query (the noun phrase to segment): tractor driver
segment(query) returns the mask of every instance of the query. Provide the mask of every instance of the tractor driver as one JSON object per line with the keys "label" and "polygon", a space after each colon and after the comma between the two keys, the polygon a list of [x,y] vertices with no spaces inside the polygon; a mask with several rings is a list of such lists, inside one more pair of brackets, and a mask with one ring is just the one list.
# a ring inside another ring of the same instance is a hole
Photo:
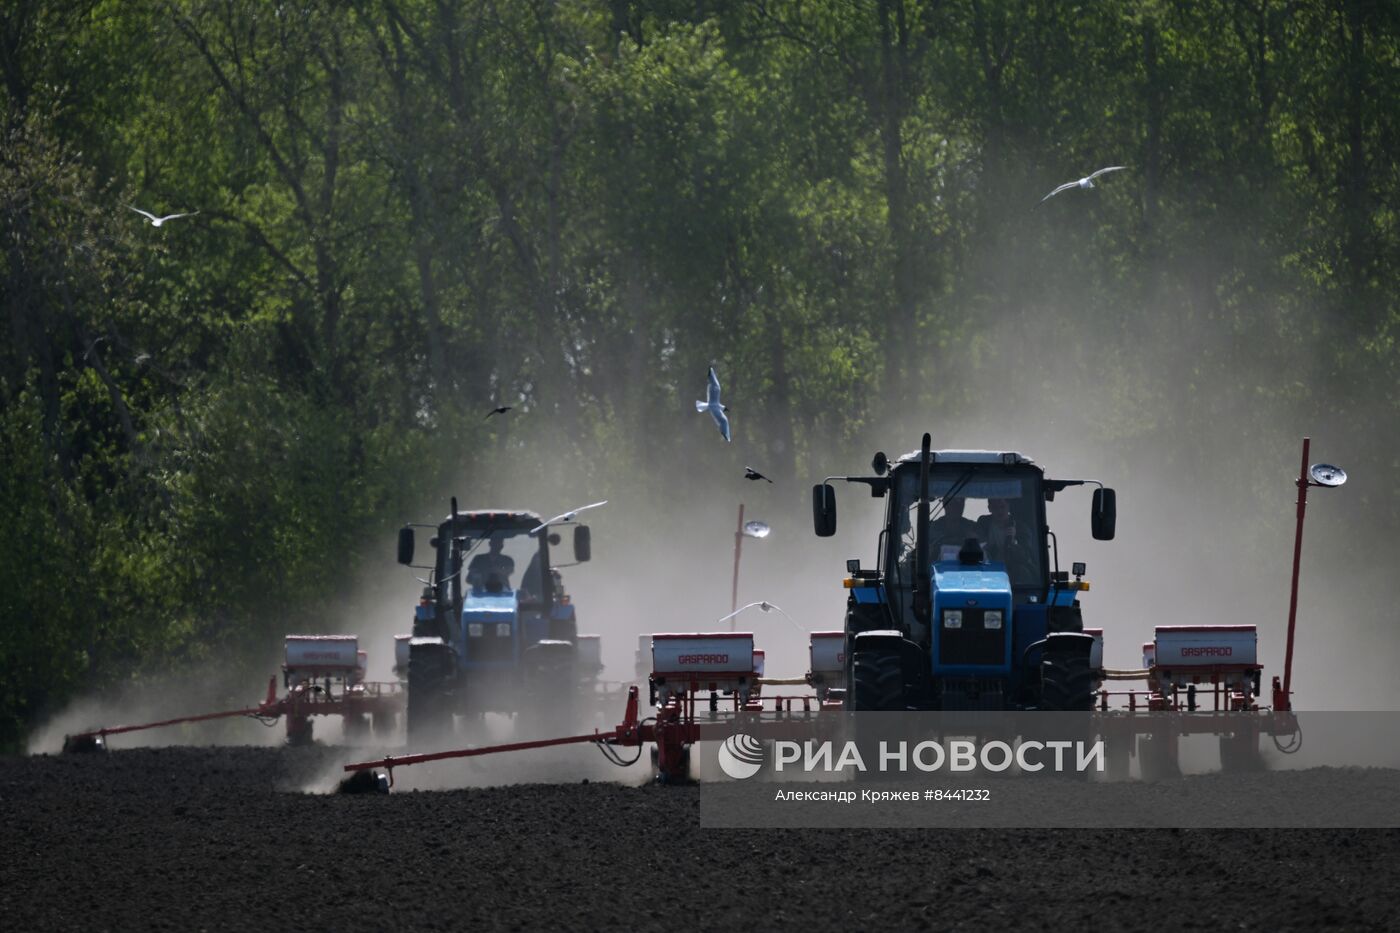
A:
{"label": "tractor driver", "polygon": [[966,500],[962,497],[952,497],[943,501],[943,515],[930,523],[928,540],[933,560],[956,559],[957,552],[969,537],[981,539],[980,529],[977,523],[963,517]]}
{"label": "tractor driver", "polygon": [[980,538],[987,543],[990,560],[1004,562],[1013,578],[1019,580],[1034,578],[1034,565],[1030,554],[1031,540],[1013,516],[1011,510],[1011,500],[1003,498],[988,499],[988,514],[977,519]]}
{"label": "tractor driver", "polygon": [[490,592],[502,592],[510,589],[510,576],[514,571],[514,560],[502,552],[504,540],[501,534],[493,534],[489,540],[488,553],[476,555],[470,562],[467,575],[468,583],[473,589],[484,589]]}

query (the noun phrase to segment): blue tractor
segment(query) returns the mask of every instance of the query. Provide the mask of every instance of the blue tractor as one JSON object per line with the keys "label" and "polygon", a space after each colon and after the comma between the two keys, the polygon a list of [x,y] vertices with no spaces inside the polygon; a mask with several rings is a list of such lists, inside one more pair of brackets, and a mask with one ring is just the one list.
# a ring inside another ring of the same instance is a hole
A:
{"label": "blue tractor", "polygon": [[[555,527],[572,523],[574,564],[591,559],[590,529],[569,519],[548,523],[531,511],[491,510],[459,512],[454,497],[451,514],[436,527],[430,543],[435,555],[423,594],[416,611],[409,645],[407,723],[410,744],[452,733],[455,715],[476,719],[489,712],[514,714],[530,710],[568,709],[583,674],[578,667],[578,633],[574,607],[551,555],[562,539]],[[414,525],[399,530],[398,562],[413,566],[415,546]]]}
{"label": "blue tractor", "polygon": [[[825,537],[836,533],[836,509],[832,478],[862,484],[887,501],[885,526],[879,537],[877,569],[862,569],[858,560],[848,561],[848,602],[845,626],[846,708],[853,711],[931,710],[1024,710],[1085,711],[1092,709],[1100,677],[1091,659],[1095,639],[1084,631],[1078,595],[1087,590],[1082,563],[1073,564],[1073,574],[1059,570],[1058,545],[1046,522],[1046,503],[1068,487],[1095,484],[1090,525],[1094,539],[1112,540],[1116,521],[1116,494],[1095,481],[1050,479],[1035,462],[1015,452],[932,451],[927,433],[919,449],[891,463],[882,452],[875,456],[872,476],[833,477],[813,488],[815,534]],[[974,519],[968,513],[985,507],[986,514]]]}

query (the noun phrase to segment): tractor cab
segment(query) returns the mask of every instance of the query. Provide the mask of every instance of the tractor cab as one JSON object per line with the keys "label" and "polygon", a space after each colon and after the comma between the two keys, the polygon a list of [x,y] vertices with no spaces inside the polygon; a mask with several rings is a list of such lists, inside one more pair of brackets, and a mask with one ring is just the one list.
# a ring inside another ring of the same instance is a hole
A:
{"label": "tractor cab", "polygon": [[[550,524],[533,511],[499,510],[457,511],[454,499],[452,513],[436,527],[430,543],[434,556],[423,598],[417,610],[409,650],[409,726],[436,718],[441,722],[452,712],[516,712],[526,695],[550,678],[571,679],[578,639],[575,610],[553,558],[563,540],[558,524]],[[573,563],[582,563],[591,557],[588,526],[573,524]],[[414,565],[414,526],[406,526],[399,533],[399,563]]]}
{"label": "tractor cab", "polygon": [[[967,540],[976,539],[986,559],[1003,564],[1021,603],[1031,601],[1046,588],[1047,544],[1042,470],[1020,454],[977,451],[936,451],[929,472],[929,514],[926,520],[930,562],[956,561]],[[899,459],[890,472],[888,519],[892,544],[884,558],[901,583],[914,581],[920,478],[917,451]]]}
{"label": "tractor cab", "polygon": [[[869,486],[873,496],[886,498],[886,522],[877,544],[877,569],[861,570],[858,560],[848,561],[847,664],[848,706],[861,709],[969,709],[1046,708],[1040,665],[1048,658],[1057,664],[1060,651],[1087,659],[1091,640],[1084,636],[1078,597],[1087,587],[1078,564],[1074,582],[1058,569],[1058,547],[1046,520],[1046,503],[1064,489],[1094,481],[1049,479],[1035,462],[1015,451],[931,450],[927,434],[922,447],[892,462],[877,453],[874,476],[847,476],[840,479]],[[1112,538],[1115,520],[1113,491],[1101,488],[1095,493],[1091,520],[1095,539]],[[814,488],[814,519],[818,536],[835,534],[835,491],[824,483]],[[897,679],[877,665],[899,665],[904,675]],[[1070,702],[1082,706],[1086,697],[1074,696]],[[856,677],[863,662],[868,677]]]}

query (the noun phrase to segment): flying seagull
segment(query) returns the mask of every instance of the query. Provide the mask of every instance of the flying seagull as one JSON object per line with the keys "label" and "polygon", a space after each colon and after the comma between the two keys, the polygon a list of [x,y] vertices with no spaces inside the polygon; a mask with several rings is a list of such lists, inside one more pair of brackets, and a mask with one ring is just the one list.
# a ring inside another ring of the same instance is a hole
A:
{"label": "flying seagull", "polygon": [[603,500],[598,502],[583,506],[561,514],[550,519],[532,529],[529,533],[532,536],[537,534],[546,527],[558,523],[572,521],[576,516],[580,512],[607,504],[608,500]]}
{"label": "flying seagull", "polygon": [[744,466],[746,480],[754,481],[763,480],[769,482],[770,484],[774,481],[764,475],[748,466]]}
{"label": "flying seagull", "polygon": [[763,613],[777,612],[786,618],[796,627],[805,634],[808,630],[784,610],[776,605],[765,600],[748,604],[717,620],[718,624],[733,618],[745,611],[752,608],[759,608]]}
{"label": "flying seagull", "polygon": [[695,402],[697,412],[709,412],[727,443],[731,441],[731,433],[729,421],[726,413],[728,409],[721,402],[721,386],[714,370],[711,366],[708,371],[708,383],[707,400]]}
{"label": "flying seagull", "polygon": [[513,406],[502,406],[493,409],[486,415],[484,420],[488,420],[492,415],[503,415],[513,409]]}
{"label": "flying seagull", "polygon": [[1077,187],[1087,189],[1097,187],[1092,183],[1094,179],[1106,173],[1124,170],[1127,166],[1109,166],[1101,169],[1083,178],[1060,185],[1042,199],[1041,203],[1068,189]]}
{"label": "flying seagull", "polygon": [[130,205],[130,209],[147,218],[150,223],[153,227],[161,227],[166,221],[195,215],[199,213],[197,210],[192,212],[171,214],[159,217],[148,212]]}

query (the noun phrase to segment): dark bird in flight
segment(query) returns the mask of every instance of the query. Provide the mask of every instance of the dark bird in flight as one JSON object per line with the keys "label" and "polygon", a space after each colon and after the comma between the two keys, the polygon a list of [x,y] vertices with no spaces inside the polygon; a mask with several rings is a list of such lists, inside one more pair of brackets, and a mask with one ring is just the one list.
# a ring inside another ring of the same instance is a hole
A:
{"label": "dark bird in flight", "polygon": [[745,479],[752,481],[764,480],[771,484],[773,481],[764,475],[748,466],[745,466]]}
{"label": "dark bird in flight", "polygon": [[512,410],[513,406],[503,406],[492,409],[486,416],[484,420],[488,420],[492,415],[502,415]]}

